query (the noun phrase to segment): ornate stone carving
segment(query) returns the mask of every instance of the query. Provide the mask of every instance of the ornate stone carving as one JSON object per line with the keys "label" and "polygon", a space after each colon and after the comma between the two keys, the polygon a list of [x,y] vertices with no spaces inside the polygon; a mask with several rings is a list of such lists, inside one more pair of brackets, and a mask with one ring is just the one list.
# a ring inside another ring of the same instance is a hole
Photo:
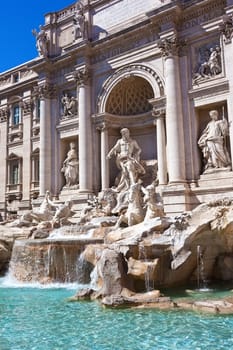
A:
{"label": "ornate stone carving", "polygon": [[156,119],[165,119],[166,111],[166,109],[161,107],[159,108],[155,106],[154,105],[152,112],[153,117],[155,117],[155,122],[156,124]]}
{"label": "ornate stone carving", "polygon": [[0,111],[0,122],[4,122],[8,120],[7,119],[9,115],[10,111],[8,107],[4,107],[6,108],[1,108]]}
{"label": "ornate stone carving", "polygon": [[196,84],[207,79],[214,77],[219,74],[222,73],[221,50],[219,45],[208,45],[208,47],[204,46],[200,48],[198,54],[200,62],[199,66],[197,70],[193,75],[193,83]]}
{"label": "ornate stone carving", "polygon": [[28,100],[24,100],[21,105],[21,107],[23,111],[23,113],[24,115],[32,113],[33,107],[33,103],[29,98]]}
{"label": "ornate stone carving", "polygon": [[162,53],[162,56],[166,57],[175,56],[179,55],[180,50],[185,46],[185,42],[180,41],[175,35],[168,38],[158,40],[158,46],[160,49]]}
{"label": "ornate stone carving", "polygon": [[39,54],[39,56],[46,57],[44,58],[48,57],[49,51],[49,39],[47,34],[41,25],[40,24],[39,29],[40,29],[38,33],[36,29],[34,29],[32,30],[32,34],[35,36],[36,40],[36,47]]}
{"label": "ornate stone carving", "polygon": [[103,131],[108,130],[109,124],[108,122],[104,121],[100,123],[96,126],[96,129],[100,131],[101,132],[105,132]]}
{"label": "ornate stone carving", "polygon": [[80,38],[83,39],[85,39],[86,35],[86,22],[84,14],[84,11],[82,3],[79,2],[77,5],[73,20],[73,26],[74,24],[73,33],[74,36],[73,41],[75,41]]}
{"label": "ornate stone carving", "polygon": [[[74,214],[71,211],[72,201],[67,201],[63,204],[55,204],[50,198],[50,192],[46,191],[45,197],[42,202],[38,209],[34,209],[24,214],[17,220],[12,223],[12,226],[22,227],[25,226],[30,227],[35,223],[39,224],[36,229],[42,228],[41,223],[44,229],[48,225],[51,229],[52,227],[56,228],[70,223],[66,220]],[[34,230],[30,232],[32,234]]]}
{"label": "ornate stone carving", "polygon": [[84,67],[84,68],[77,70],[73,72],[73,76],[75,80],[77,83],[77,85],[82,86],[88,83],[88,81],[90,77],[90,73],[87,67]]}
{"label": "ornate stone carving", "polygon": [[223,36],[224,40],[225,43],[228,44],[232,42],[233,32],[233,18],[232,14],[231,16],[224,15],[226,16],[223,16],[223,22],[219,27],[220,31]]}
{"label": "ornate stone carving", "polygon": [[3,86],[11,83],[11,76],[9,75],[5,76],[4,76],[0,78],[0,86]]}
{"label": "ornate stone carving", "polygon": [[42,99],[45,98],[50,98],[48,99],[55,98],[56,96],[56,94],[57,90],[55,85],[48,83],[44,83],[44,84],[37,86],[34,87],[33,91],[33,95],[36,96],[37,96]]}
{"label": "ornate stone carving", "polygon": [[129,227],[130,226],[140,223],[144,220],[145,212],[142,202],[142,196],[141,185],[140,183],[136,183],[132,185],[131,185],[128,192],[128,206],[126,211],[120,215],[118,220],[114,228],[119,228],[122,223],[126,223]]}
{"label": "ornate stone carving", "polygon": [[77,100],[74,96],[70,96],[68,95],[70,94],[66,93],[62,96],[61,101],[63,108],[63,116],[66,117],[73,116],[77,114],[78,110],[78,104]]}

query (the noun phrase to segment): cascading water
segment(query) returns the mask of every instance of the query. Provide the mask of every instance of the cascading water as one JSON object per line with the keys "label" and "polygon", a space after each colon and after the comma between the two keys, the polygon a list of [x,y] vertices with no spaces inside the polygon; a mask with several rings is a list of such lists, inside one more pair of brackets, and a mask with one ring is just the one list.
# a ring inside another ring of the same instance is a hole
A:
{"label": "cascading water", "polygon": [[198,245],[197,248],[197,288],[199,291],[203,291],[208,290],[207,285],[207,283],[205,275],[205,269],[204,264],[203,253],[200,245]]}
{"label": "cascading water", "polygon": [[23,282],[29,282],[52,283],[56,282],[65,283],[70,283],[77,282],[85,284],[90,283],[90,274],[93,266],[84,260],[82,253],[87,243],[83,240],[66,240],[61,241],[49,240],[28,240],[15,242],[13,249],[10,265],[10,273],[17,280]]}
{"label": "cascading water", "polygon": [[139,260],[143,260],[145,262],[146,266],[145,275],[144,273],[145,282],[145,286],[146,292],[148,292],[154,290],[154,278],[153,280],[154,271],[155,267],[150,262],[147,256],[146,250],[144,245],[139,245]]}

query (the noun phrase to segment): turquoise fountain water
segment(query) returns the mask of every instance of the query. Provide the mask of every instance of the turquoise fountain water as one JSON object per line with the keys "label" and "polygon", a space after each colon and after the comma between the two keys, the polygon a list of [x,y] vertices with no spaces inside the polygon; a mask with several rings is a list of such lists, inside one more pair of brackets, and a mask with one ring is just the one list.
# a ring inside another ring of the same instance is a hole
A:
{"label": "turquoise fountain water", "polygon": [[76,292],[78,285],[23,286],[7,284],[5,279],[0,280],[0,350],[7,350],[208,350],[221,350],[232,349],[233,343],[233,316],[214,316],[182,311],[159,311],[148,309],[123,309],[117,310],[105,309],[96,302],[69,302],[68,298]]}

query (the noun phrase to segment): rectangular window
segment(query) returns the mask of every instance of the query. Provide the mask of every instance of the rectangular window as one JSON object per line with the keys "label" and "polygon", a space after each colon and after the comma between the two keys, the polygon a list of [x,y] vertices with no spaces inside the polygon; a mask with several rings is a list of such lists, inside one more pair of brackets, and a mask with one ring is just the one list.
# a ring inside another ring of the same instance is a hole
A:
{"label": "rectangular window", "polygon": [[39,182],[39,157],[35,157],[34,165],[34,169],[35,179],[33,179],[37,182]]}
{"label": "rectangular window", "polygon": [[13,165],[12,163],[11,170],[11,184],[18,184],[19,182],[19,167],[18,163],[14,163]]}
{"label": "rectangular window", "polygon": [[13,125],[18,125],[20,122],[20,110],[19,105],[15,105],[14,107],[13,105],[13,116],[12,121]]}
{"label": "rectangular window", "polygon": [[37,119],[40,119],[40,101],[38,98],[37,103],[37,112],[36,110],[37,115]]}
{"label": "rectangular window", "polygon": [[16,83],[19,81],[19,74],[18,73],[14,75],[13,76],[13,82]]}

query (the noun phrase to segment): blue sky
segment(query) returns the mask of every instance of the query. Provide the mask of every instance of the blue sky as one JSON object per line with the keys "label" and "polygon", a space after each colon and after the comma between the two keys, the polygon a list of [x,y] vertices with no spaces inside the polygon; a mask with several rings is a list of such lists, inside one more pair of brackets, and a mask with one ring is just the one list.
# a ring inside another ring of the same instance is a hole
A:
{"label": "blue sky", "polygon": [[0,25],[1,39],[0,72],[1,73],[5,71],[30,60],[37,56],[37,53],[35,45],[35,38],[32,34],[32,29],[38,30],[40,24],[44,24],[44,14],[51,12],[57,11],[74,3],[76,1],[62,0],[2,0],[1,4]]}

